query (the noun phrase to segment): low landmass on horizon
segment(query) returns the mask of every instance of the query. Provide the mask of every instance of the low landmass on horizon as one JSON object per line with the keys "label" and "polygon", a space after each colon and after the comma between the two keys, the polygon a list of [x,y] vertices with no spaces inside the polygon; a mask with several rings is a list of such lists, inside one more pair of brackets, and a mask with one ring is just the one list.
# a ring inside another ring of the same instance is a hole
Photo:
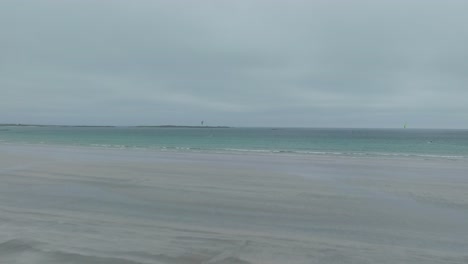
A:
{"label": "low landmass on horizon", "polygon": [[127,126],[123,126],[101,125],[54,125],[32,124],[0,124],[0,126],[4,126],[25,127],[139,127],[166,128],[231,128],[228,126],[200,126],[180,125],[149,125]]}

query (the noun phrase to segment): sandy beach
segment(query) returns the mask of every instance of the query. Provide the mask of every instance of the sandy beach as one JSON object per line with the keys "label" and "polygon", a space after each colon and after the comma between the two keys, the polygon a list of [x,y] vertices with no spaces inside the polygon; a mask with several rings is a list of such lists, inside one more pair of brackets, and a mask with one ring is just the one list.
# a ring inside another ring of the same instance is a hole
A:
{"label": "sandy beach", "polygon": [[0,148],[0,263],[112,263],[116,264],[157,263],[177,264],[278,263],[468,263],[468,164],[465,160],[401,158],[374,158],[338,157],[311,155],[169,152],[162,151],[53,146],[4,144]]}

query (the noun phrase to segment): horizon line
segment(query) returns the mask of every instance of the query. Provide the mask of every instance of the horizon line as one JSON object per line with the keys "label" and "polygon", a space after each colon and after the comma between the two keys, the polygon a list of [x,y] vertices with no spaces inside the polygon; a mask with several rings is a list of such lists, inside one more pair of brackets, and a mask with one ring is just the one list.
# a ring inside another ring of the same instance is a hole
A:
{"label": "horizon line", "polygon": [[171,124],[157,125],[149,125],[145,124],[141,125],[88,125],[78,124],[74,125],[56,124],[47,124],[13,123],[0,123],[0,126],[25,127],[97,127],[106,127],[110,128],[125,127],[143,127],[166,128],[170,127],[177,128],[237,128],[267,128],[280,129],[293,128],[297,128],[324,129],[400,129],[404,130],[421,129],[446,130],[468,130],[468,128],[458,128],[448,127],[444,128],[424,127],[362,127],[340,127],[318,126],[239,126],[217,125],[176,125]]}

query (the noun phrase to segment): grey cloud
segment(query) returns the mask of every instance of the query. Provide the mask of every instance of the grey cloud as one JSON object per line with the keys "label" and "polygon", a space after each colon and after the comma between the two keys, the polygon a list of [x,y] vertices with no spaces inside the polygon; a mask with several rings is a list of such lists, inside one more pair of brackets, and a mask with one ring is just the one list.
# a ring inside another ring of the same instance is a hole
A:
{"label": "grey cloud", "polygon": [[0,109],[0,122],[85,123],[106,123],[126,125],[176,122],[180,124],[198,122],[199,118],[226,125],[297,126],[338,126],[393,127],[407,120],[421,127],[466,127],[468,106],[463,98],[468,98],[468,52],[464,45],[468,39],[467,18],[463,11],[468,7],[465,1],[357,1],[268,1],[264,0],[246,1],[121,1],[69,1],[47,0],[43,1],[9,0],[0,2],[0,86],[4,95]]}

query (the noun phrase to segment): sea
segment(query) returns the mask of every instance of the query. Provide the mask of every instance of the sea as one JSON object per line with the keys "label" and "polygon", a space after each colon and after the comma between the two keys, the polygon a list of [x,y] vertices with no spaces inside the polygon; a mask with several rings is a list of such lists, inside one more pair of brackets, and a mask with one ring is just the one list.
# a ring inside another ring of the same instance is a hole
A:
{"label": "sea", "polygon": [[150,149],[166,151],[213,152],[228,152],[241,153],[246,152],[269,153],[287,153],[305,155],[373,156],[400,157],[426,157],[460,159],[468,159],[468,130],[442,129],[366,129],[344,128],[254,128],[232,127],[225,128],[213,127],[87,127],[65,126],[1,126],[0,131],[0,144],[32,144],[61,145],[108,148]]}

